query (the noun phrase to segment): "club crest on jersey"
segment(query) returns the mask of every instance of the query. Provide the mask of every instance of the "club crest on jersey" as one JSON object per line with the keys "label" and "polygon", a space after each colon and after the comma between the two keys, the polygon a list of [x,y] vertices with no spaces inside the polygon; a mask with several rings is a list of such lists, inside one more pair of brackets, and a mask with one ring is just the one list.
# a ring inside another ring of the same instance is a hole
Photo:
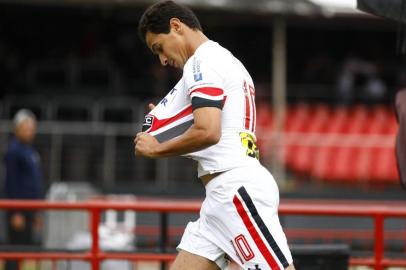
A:
{"label": "club crest on jersey", "polygon": [[149,131],[151,128],[153,124],[154,118],[156,118],[152,115],[146,115],[144,121],[144,122],[142,126],[142,131],[145,132],[149,132]]}

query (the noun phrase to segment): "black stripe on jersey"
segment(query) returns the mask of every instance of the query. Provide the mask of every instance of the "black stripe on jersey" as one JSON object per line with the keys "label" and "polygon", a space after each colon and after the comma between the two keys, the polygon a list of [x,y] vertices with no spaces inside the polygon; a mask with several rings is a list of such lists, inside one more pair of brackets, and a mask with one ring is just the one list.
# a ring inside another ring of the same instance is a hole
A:
{"label": "black stripe on jersey", "polygon": [[175,137],[179,136],[185,132],[193,123],[193,119],[186,122],[167,130],[161,133],[154,136],[157,140],[161,143],[165,141],[169,140]]}
{"label": "black stripe on jersey", "polygon": [[199,97],[193,97],[192,100],[192,109],[194,110],[198,108],[205,107],[216,107],[220,109],[222,109],[224,104],[223,100],[212,100]]}
{"label": "black stripe on jersey", "polygon": [[278,258],[282,265],[286,268],[290,265],[282,252],[262,219],[259,214],[252,200],[244,187],[243,186],[238,189],[238,192],[245,203],[248,209],[261,232],[263,234],[267,241],[270,246]]}

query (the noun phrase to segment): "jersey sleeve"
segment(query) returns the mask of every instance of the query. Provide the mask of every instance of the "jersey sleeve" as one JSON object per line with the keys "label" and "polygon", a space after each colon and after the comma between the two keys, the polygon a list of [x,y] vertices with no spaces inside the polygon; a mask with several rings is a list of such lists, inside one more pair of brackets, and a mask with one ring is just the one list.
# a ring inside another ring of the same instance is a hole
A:
{"label": "jersey sleeve", "polygon": [[185,85],[188,90],[188,94],[191,100],[193,110],[198,108],[205,107],[216,107],[222,109],[224,104],[225,98],[223,83],[223,81],[221,77],[216,70],[205,63],[195,56],[189,64],[190,65],[185,65],[184,72]]}

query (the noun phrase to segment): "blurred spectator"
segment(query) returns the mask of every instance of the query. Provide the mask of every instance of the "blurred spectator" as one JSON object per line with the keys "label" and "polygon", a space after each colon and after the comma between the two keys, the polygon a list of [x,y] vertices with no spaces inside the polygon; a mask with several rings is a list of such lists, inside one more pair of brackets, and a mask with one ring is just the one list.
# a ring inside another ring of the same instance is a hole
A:
{"label": "blurred spectator", "polygon": [[346,60],[338,77],[338,89],[340,102],[344,104],[351,104],[357,96],[354,92],[358,89],[363,90],[362,96],[367,98],[370,101],[375,101],[384,98],[387,90],[384,82],[379,76],[379,70],[376,64],[355,57],[351,57]]}
{"label": "blurred spectator", "polygon": [[[13,120],[15,129],[15,137],[11,141],[5,156],[6,173],[5,186],[5,194],[7,199],[39,199],[43,198],[42,185],[42,175],[40,165],[40,159],[38,153],[33,149],[31,145],[34,139],[36,132],[36,119],[34,114],[30,110],[23,109],[17,112]],[[7,213],[7,226],[8,244],[13,245],[29,245],[34,244],[34,233],[35,229],[40,223],[38,215],[32,211],[24,211],[12,210]],[[5,269],[10,270],[18,269],[17,261],[7,261]]]}
{"label": "blurred spectator", "polygon": [[406,88],[404,88],[398,92],[396,96],[395,106],[396,110],[397,119],[399,124],[398,134],[396,140],[396,152],[398,168],[401,183],[404,189],[406,189]]}

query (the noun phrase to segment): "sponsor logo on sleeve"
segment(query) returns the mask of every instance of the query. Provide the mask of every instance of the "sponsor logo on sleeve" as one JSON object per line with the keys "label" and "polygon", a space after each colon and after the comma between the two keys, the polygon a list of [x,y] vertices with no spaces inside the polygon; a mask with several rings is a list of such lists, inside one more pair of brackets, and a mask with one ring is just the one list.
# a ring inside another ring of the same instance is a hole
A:
{"label": "sponsor logo on sleeve", "polygon": [[166,105],[168,101],[168,100],[166,97],[164,98],[160,101],[160,105],[161,104],[166,107]]}
{"label": "sponsor logo on sleeve", "polygon": [[177,90],[178,89],[174,88],[170,91],[170,95],[173,95]]}
{"label": "sponsor logo on sleeve", "polygon": [[203,79],[202,76],[201,70],[200,67],[200,63],[201,61],[195,58],[194,57],[193,64],[193,72],[194,80],[197,81],[201,81]]}
{"label": "sponsor logo on sleeve", "polygon": [[195,81],[199,81],[202,80],[202,73],[196,73],[198,74],[194,74],[194,79]]}

